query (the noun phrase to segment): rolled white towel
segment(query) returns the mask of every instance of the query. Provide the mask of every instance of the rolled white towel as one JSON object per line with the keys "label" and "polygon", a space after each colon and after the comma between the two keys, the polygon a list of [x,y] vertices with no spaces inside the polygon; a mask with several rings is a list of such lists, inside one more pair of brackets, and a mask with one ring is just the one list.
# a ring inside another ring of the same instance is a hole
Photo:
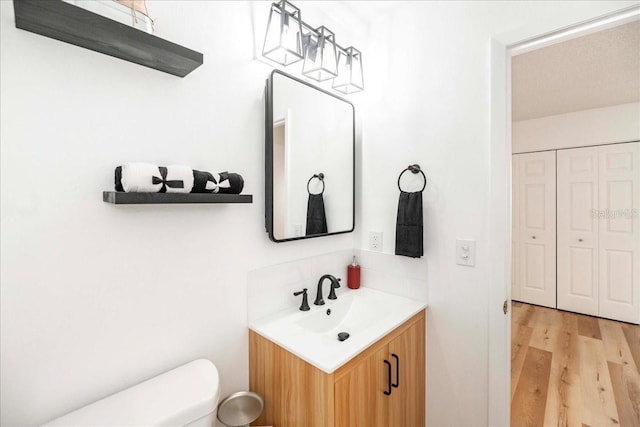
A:
{"label": "rolled white towel", "polygon": [[[190,167],[182,165],[170,165],[166,167],[167,172],[165,181],[167,193],[190,193],[194,184],[194,176],[193,171]],[[178,183],[182,181],[182,186]]]}
{"label": "rolled white towel", "polygon": [[153,181],[153,177],[162,178],[159,167],[155,165],[144,163],[127,163],[122,166],[122,176],[121,180],[124,191],[129,192],[159,192],[163,186],[162,182],[154,184]]}

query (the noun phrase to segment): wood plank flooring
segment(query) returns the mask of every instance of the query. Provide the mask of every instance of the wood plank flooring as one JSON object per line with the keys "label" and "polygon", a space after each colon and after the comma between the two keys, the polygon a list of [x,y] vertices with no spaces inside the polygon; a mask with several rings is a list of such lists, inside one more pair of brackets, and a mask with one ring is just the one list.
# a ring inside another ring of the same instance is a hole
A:
{"label": "wood plank flooring", "polygon": [[515,302],[512,302],[511,388],[511,423],[512,427],[557,426],[598,427],[612,426],[623,427],[640,427],[640,326]]}

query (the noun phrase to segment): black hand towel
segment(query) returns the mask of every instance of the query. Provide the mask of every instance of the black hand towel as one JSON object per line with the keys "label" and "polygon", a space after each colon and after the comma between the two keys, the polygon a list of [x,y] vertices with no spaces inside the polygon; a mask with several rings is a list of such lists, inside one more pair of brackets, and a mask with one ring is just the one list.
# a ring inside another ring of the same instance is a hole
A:
{"label": "black hand towel", "polygon": [[396,231],[396,239],[395,254],[416,258],[423,256],[423,221],[422,198],[422,192],[413,192],[409,193],[401,191],[398,204]]}
{"label": "black hand towel", "polygon": [[306,235],[310,235],[327,233],[327,224],[324,203],[322,194],[309,194],[307,211],[306,226]]}

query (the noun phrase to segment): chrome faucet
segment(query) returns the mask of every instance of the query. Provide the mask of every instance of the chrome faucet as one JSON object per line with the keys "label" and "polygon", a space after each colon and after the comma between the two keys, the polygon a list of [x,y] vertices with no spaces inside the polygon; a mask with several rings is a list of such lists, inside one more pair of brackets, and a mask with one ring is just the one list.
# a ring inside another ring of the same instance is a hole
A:
{"label": "chrome faucet", "polygon": [[316,298],[313,305],[324,305],[325,303],[322,294],[322,285],[325,279],[329,279],[331,284],[330,291],[328,299],[334,300],[338,298],[337,297],[334,290],[340,287],[340,283],[339,283],[341,279],[335,277],[329,274],[324,274],[320,279],[318,283],[317,290]]}

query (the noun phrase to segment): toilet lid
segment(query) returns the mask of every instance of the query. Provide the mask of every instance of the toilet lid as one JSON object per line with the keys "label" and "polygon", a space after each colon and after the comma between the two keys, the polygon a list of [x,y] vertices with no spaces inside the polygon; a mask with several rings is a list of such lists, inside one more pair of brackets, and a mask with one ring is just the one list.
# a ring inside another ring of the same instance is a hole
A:
{"label": "toilet lid", "polygon": [[247,425],[256,420],[262,412],[264,405],[264,401],[258,394],[251,392],[238,392],[229,396],[220,403],[218,407],[217,416],[220,421],[226,425],[232,427],[239,427]]}

